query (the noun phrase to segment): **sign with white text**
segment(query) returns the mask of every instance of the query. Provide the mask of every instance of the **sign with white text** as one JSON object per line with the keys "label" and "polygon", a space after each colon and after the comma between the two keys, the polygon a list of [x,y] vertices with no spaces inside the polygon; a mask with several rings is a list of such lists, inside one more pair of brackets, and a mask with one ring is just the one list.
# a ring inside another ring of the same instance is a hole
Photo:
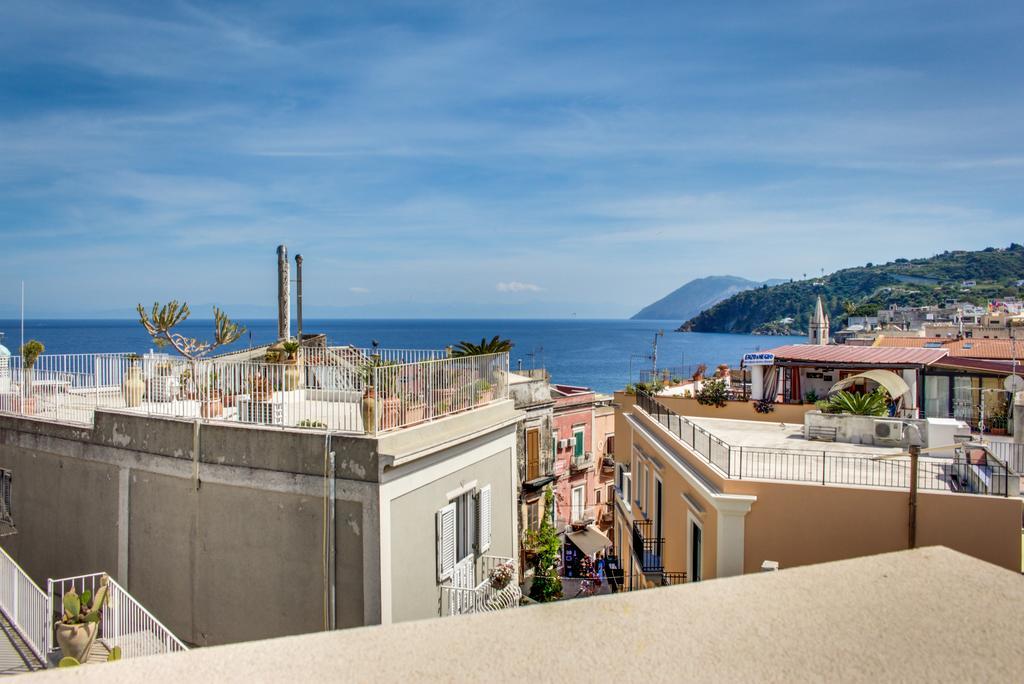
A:
{"label": "sign with white text", "polygon": [[747,366],[762,365],[773,365],[775,360],[774,354],[770,353],[746,353],[743,357],[743,364]]}

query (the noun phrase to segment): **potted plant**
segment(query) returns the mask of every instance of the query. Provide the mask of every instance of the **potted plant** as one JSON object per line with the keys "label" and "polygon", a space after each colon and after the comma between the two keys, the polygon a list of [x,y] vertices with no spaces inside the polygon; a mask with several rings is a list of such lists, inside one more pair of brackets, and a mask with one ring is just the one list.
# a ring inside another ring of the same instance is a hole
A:
{"label": "potted plant", "polygon": [[108,585],[107,577],[103,576],[100,581],[100,586],[94,595],[90,590],[86,590],[79,596],[73,587],[64,595],[62,601],[63,611],[55,630],[56,639],[64,656],[73,658],[80,663],[87,661],[97,634],[107,593]]}
{"label": "potted plant", "polygon": [[23,377],[24,389],[21,405],[21,412],[26,415],[31,415],[36,413],[37,402],[32,390],[34,371],[34,366],[45,350],[45,346],[37,340],[32,339],[23,344],[20,351],[23,365],[24,379]]}
{"label": "potted plant", "polygon": [[507,587],[511,582],[515,575],[514,567],[512,561],[505,561],[495,566],[489,573],[489,580],[491,587],[497,590],[501,590]]}
{"label": "potted plant", "polygon": [[707,371],[707,364],[702,363],[697,366],[695,371],[692,376],[692,380],[695,382],[699,382],[703,380],[705,372]]}
{"label": "potted plant", "polygon": [[494,392],[493,385],[486,380],[480,379],[475,384],[475,404],[485,404],[491,402],[494,397]]}
{"label": "potted plant", "polygon": [[145,389],[145,382],[138,364],[141,357],[137,354],[133,353],[127,356],[128,366],[125,373],[121,388],[126,407],[137,407],[141,405]]}
{"label": "potted plant", "polygon": [[200,405],[200,415],[204,418],[222,417],[224,409],[223,394],[217,383],[217,374],[212,372],[208,378],[206,386],[201,389],[199,393]]}
{"label": "potted plant", "polygon": [[279,362],[285,364],[284,373],[284,389],[288,391],[298,389],[302,383],[302,371],[300,367],[299,352],[301,345],[299,341],[295,340],[287,340],[281,344],[283,357]]}
{"label": "potted plant", "polygon": [[402,395],[402,403],[404,415],[403,421],[403,425],[409,425],[424,421],[427,417],[427,407],[422,395],[418,392],[413,392]]}
{"label": "potted plant", "polygon": [[[361,367],[361,372],[364,383],[364,393],[362,401],[362,413],[365,432],[373,432],[377,429],[388,429],[399,426],[402,411],[402,401],[396,390],[398,383],[397,369],[391,370],[381,370],[396,365],[393,361],[382,362],[379,354],[374,353],[368,362]],[[379,412],[379,426],[374,422]]]}
{"label": "potted plant", "polygon": [[990,428],[990,434],[995,435],[1006,435],[1008,431],[1008,419],[1009,415],[1008,404],[1005,400],[999,400],[996,404],[991,415]]}

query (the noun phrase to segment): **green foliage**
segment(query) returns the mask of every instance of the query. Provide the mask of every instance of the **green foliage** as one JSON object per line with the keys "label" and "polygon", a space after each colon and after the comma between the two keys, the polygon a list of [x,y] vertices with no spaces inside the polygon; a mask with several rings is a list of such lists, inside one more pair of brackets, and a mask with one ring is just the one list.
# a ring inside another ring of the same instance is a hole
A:
{"label": "green foliage", "polygon": [[814,390],[810,390],[804,393],[804,402],[810,404],[816,404],[820,398]]}
{"label": "green foliage", "polygon": [[294,358],[297,353],[301,347],[301,343],[296,340],[288,340],[283,342],[281,346],[283,350],[290,358]]}
{"label": "green foliage", "polygon": [[63,612],[60,621],[65,624],[76,624],[91,623],[100,621],[108,590],[106,577],[103,577],[99,588],[94,595],[90,590],[86,590],[79,596],[73,587],[62,597]]}
{"label": "green foliage", "polygon": [[319,421],[308,419],[304,419],[298,422],[297,427],[308,428],[325,428],[328,426],[324,423]]}
{"label": "green foliage", "polygon": [[712,379],[703,382],[701,389],[696,392],[696,398],[699,404],[707,406],[725,407],[727,398],[727,389],[724,380],[718,379]]}
{"label": "green foliage", "polygon": [[536,551],[536,559],[534,563],[535,572],[530,591],[530,598],[538,602],[547,602],[556,600],[562,597],[562,586],[558,571],[560,544],[557,531],[551,520],[554,503],[554,496],[550,488],[545,495],[545,508],[539,531],[532,537],[532,549]]}
{"label": "green foliage", "polygon": [[508,352],[514,347],[513,343],[507,339],[501,339],[499,335],[495,335],[489,342],[486,338],[482,338],[479,345],[466,341],[459,342],[453,349],[451,355],[454,357],[461,357]]}
{"label": "green foliage", "polygon": [[832,412],[868,416],[881,416],[887,414],[887,406],[884,393],[878,391],[865,394],[857,394],[843,391],[833,394],[829,401]]}
{"label": "green foliage", "polygon": [[[904,306],[921,306],[941,303],[949,299],[958,299],[980,304],[1011,289],[1019,293],[1014,284],[1024,270],[1024,247],[1013,243],[1009,248],[978,251],[950,251],[925,259],[898,259],[890,263],[844,269],[823,277],[806,279],[780,284],[770,288],[743,291],[707,309],[685,323],[681,329],[703,332],[749,333],[756,330],[772,333],[794,332],[800,334],[807,329],[817,295],[821,295],[830,318],[837,322],[845,315],[869,315],[892,304]],[[977,286],[968,292],[961,292],[962,280],[976,280]],[[795,321],[785,326],[778,322],[791,316]]]}
{"label": "green foliage", "polygon": [[186,337],[172,330],[188,319],[191,313],[187,303],[179,304],[175,299],[162,306],[155,302],[150,312],[146,311],[141,303],[136,306],[140,321],[157,346],[162,348],[170,343],[183,357],[193,360],[209,353],[220,346],[231,344],[240,338],[246,329],[230,320],[227,315],[217,307],[213,307],[215,335],[213,343]]}
{"label": "green foliage", "polygon": [[23,362],[26,368],[32,368],[38,359],[45,351],[45,346],[37,340],[31,339],[23,344],[20,351]]}

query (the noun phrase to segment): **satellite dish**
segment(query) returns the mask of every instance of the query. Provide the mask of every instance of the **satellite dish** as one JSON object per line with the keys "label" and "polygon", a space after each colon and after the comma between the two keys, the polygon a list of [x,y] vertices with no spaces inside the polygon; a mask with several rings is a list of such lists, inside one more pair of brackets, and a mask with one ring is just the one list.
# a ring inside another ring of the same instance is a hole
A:
{"label": "satellite dish", "polygon": [[1004,378],[1003,385],[1007,391],[1014,392],[1024,391],[1024,378],[1018,375],[1011,375]]}

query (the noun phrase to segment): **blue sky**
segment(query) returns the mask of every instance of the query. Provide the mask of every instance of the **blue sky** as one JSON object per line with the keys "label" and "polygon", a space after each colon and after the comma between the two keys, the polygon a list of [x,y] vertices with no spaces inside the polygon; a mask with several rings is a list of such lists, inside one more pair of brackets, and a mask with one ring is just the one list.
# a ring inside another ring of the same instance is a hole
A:
{"label": "blue sky", "polygon": [[18,282],[26,280],[30,315],[131,315],[135,302],[176,297],[201,305],[216,302],[241,315],[273,314],[275,246],[282,241],[305,256],[308,315],[371,316],[626,316],[693,277],[727,273],[761,279],[1021,240],[1024,230],[1024,8],[1022,2],[586,2],[64,3],[6,2],[0,35],[0,317],[16,314]]}

